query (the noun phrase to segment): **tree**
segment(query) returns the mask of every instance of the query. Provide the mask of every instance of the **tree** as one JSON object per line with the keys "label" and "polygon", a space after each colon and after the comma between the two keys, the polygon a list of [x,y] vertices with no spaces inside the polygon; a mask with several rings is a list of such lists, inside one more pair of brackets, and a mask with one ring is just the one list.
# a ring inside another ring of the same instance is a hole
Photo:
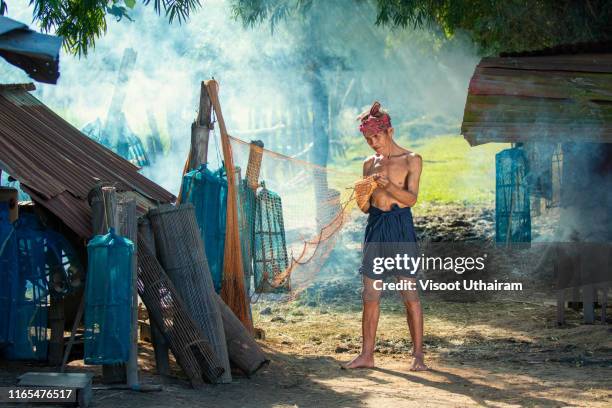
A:
{"label": "tree", "polygon": [[[377,6],[376,24],[402,28],[440,27],[448,38],[460,30],[467,32],[480,47],[484,54],[538,49],[566,43],[612,40],[612,0],[588,0],[584,1],[564,0],[411,0],[372,0]],[[233,5],[235,15],[250,25],[269,20],[272,27],[293,14],[306,13],[313,7],[313,0],[234,0]],[[366,2],[366,0],[354,0],[353,5]]]}
{"label": "tree", "polygon": [[[130,12],[136,5],[136,0],[30,0],[30,5],[34,5],[33,20],[38,23],[42,31],[51,32],[64,38],[64,47],[68,52],[78,55],[86,55],[90,47],[95,47],[95,40],[105,34],[107,29],[107,19],[110,15],[118,20],[125,18],[131,20]],[[188,19],[191,12],[197,10],[200,6],[200,0],[142,0],[143,5],[147,6],[152,3],[155,10],[159,15],[163,11],[170,23],[176,20],[181,23]],[[6,0],[1,0],[0,5],[0,14],[6,14],[8,7]]]}
{"label": "tree", "polygon": [[[312,103],[312,138],[313,144],[310,160],[318,166],[314,171],[314,186],[317,205],[317,217],[320,228],[327,224],[328,205],[330,191],[328,187],[327,174],[323,168],[327,166],[330,153],[329,92],[325,75],[334,69],[347,70],[348,58],[340,52],[342,47],[331,45],[339,38],[347,38],[339,35],[343,29],[334,24],[334,17],[345,11],[343,2],[317,2],[309,0],[232,0],[233,15],[246,26],[251,27],[269,20],[273,32],[280,22],[291,21],[291,32],[295,45],[295,51],[292,57],[297,63],[295,69],[299,69],[304,83],[308,85],[308,98]],[[351,17],[355,16],[355,9],[351,9]]]}
{"label": "tree", "polygon": [[449,37],[459,30],[467,31],[485,54],[493,53],[532,50],[563,44],[582,42],[612,40],[612,0],[588,0],[584,1],[564,0],[542,0],[538,1],[520,0],[426,0],[416,1],[394,0],[377,0],[378,13],[376,24],[389,25],[397,27],[421,27],[429,25],[439,25]]}

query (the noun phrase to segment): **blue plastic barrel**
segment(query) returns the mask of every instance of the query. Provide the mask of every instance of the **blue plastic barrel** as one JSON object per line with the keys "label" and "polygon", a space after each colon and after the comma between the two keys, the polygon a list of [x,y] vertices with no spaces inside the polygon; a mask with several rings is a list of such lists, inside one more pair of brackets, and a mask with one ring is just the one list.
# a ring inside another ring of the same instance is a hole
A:
{"label": "blue plastic barrel", "polygon": [[191,203],[195,206],[196,217],[205,248],[206,256],[216,292],[220,293],[223,275],[223,265],[226,229],[227,191],[227,179],[223,167],[214,172],[208,170],[206,165],[202,165],[199,169],[194,170],[184,175],[182,190],[184,203]]}
{"label": "blue plastic barrel", "polygon": [[84,360],[86,364],[113,364],[127,361],[129,357],[132,297],[132,275],[134,248],[133,242],[116,234],[115,230],[111,228],[108,234],[95,236],[88,244],[88,267],[86,284],[85,331],[84,337],[85,349]]}

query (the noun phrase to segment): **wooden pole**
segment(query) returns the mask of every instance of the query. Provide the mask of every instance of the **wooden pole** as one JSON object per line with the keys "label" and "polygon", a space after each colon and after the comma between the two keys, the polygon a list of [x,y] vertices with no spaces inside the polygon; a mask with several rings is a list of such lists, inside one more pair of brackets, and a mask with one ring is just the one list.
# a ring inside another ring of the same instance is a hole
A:
{"label": "wooden pole", "polygon": [[83,290],[83,295],[81,296],[81,300],[74,320],[70,338],[66,348],[64,354],[60,371],[62,374],[65,370],[72,347],[74,343],[77,330],[82,318],[85,306],[85,293]]}
{"label": "wooden pole", "polygon": [[201,88],[198,115],[192,125],[191,142],[191,166],[190,170],[194,169],[207,162],[209,138],[209,133],[212,127],[212,104],[206,87],[204,82],[201,82]]}
{"label": "wooden pole", "polygon": [[248,301],[248,296],[245,289],[243,263],[241,250],[237,209],[237,194],[235,169],[229,137],[218,97],[218,83],[214,80],[209,80],[205,82],[217,118],[222,146],[224,161],[228,183],[226,229],[226,234],[224,255],[225,261],[223,267],[223,280],[221,296],[225,302],[250,332],[253,333],[253,325],[249,314]]}
{"label": "wooden pole", "polygon": [[62,363],[64,348],[64,328],[65,324],[64,303],[64,299],[51,296],[48,317],[49,315],[49,324],[51,331],[51,335],[49,343],[49,365],[58,366]]}
{"label": "wooden pole", "polygon": [[[202,82],[201,86],[199,107],[197,116],[191,127],[191,146],[184,167],[182,176],[191,171],[198,168],[202,164],[207,162],[209,139],[210,130],[213,128],[212,119],[212,105],[208,90],[204,82]],[[182,203],[182,182],[181,189],[178,194],[177,203]]]}
{"label": "wooden pole", "polygon": [[135,200],[125,196],[121,196],[118,204],[119,226],[119,234],[127,238],[133,242],[134,246],[134,251],[132,257],[132,304],[131,313],[130,350],[129,359],[125,367],[126,371],[126,383],[130,388],[135,389],[139,387],[138,370],[138,304],[137,281],[137,227],[136,204]]}

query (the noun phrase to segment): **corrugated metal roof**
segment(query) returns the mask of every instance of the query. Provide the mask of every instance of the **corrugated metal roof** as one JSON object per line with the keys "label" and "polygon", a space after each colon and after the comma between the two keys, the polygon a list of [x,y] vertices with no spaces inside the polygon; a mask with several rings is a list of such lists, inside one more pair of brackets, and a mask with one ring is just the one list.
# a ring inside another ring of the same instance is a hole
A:
{"label": "corrugated metal roof", "polygon": [[90,139],[43,104],[29,93],[25,85],[0,86],[0,167],[20,182],[25,191],[39,204],[44,206],[61,219],[66,225],[83,238],[89,238],[91,234],[91,214],[87,199],[88,194],[98,181],[115,183],[127,190],[133,190],[156,202],[167,203],[176,200],[173,195],[155,183],[138,173],[138,168],[103,146]]}
{"label": "corrugated metal roof", "polygon": [[566,141],[612,143],[612,52],[597,54],[579,54],[513,57],[483,58],[476,68],[470,82],[461,131],[471,146],[492,142],[516,142],[539,141],[561,142]]}

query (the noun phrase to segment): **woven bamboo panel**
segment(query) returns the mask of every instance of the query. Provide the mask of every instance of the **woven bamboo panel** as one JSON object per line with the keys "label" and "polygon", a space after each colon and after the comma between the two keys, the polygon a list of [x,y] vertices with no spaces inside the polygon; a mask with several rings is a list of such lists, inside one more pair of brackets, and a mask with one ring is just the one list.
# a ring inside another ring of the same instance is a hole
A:
{"label": "woven bamboo panel", "polygon": [[138,292],[146,306],[151,320],[161,331],[177,361],[191,381],[192,386],[197,387],[203,385],[203,380],[215,383],[225,370],[212,347],[203,334],[198,325],[189,315],[186,308],[177,291],[153,253],[142,234],[139,234],[138,245]]}
{"label": "woven bamboo panel", "polygon": [[181,296],[190,314],[200,327],[214,351],[215,355],[222,364],[225,370],[224,375],[220,378],[220,382],[231,382],[231,374],[222,318],[214,298],[214,288],[197,222],[193,205],[189,204],[176,206],[166,205],[150,211],[150,219],[152,224],[159,260]]}

